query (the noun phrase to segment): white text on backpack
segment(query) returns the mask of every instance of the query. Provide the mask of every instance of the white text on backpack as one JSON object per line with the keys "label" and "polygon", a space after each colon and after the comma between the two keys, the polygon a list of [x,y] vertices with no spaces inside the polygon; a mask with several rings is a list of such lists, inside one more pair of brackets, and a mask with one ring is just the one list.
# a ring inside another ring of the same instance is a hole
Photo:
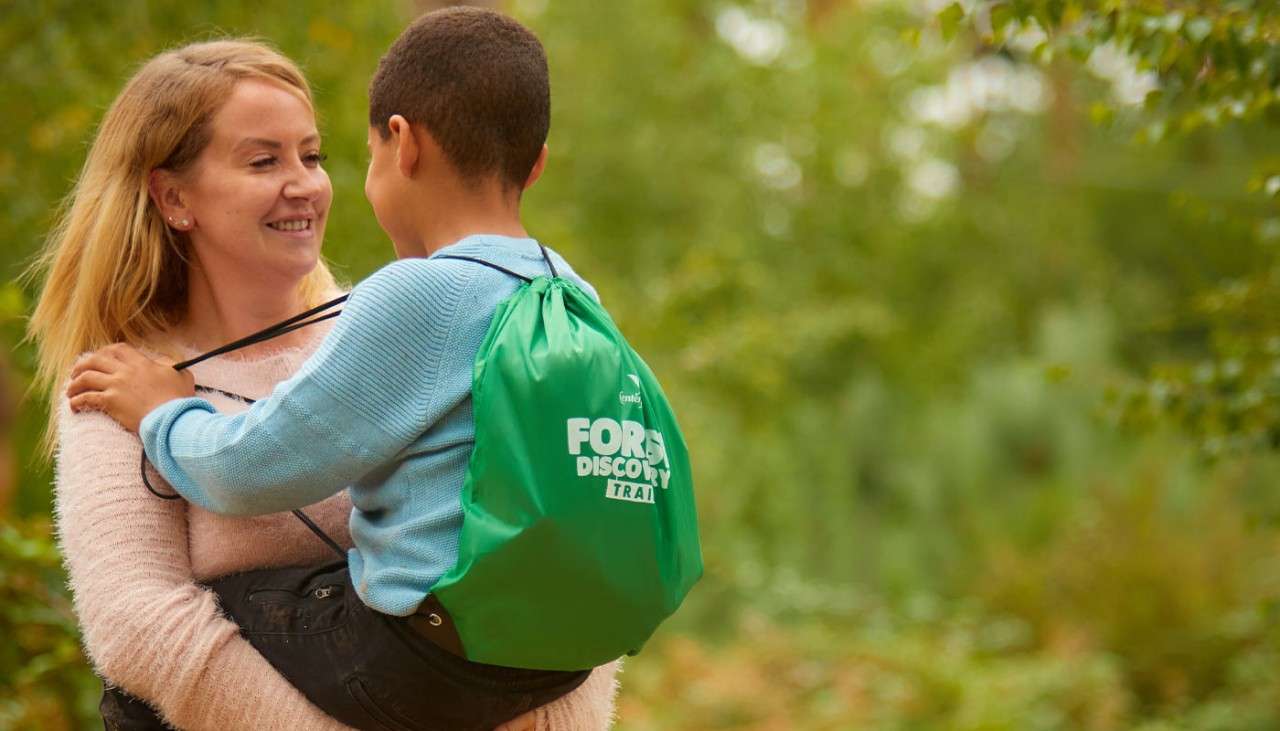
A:
{"label": "white text on backpack", "polygon": [[592,419],[579,417],[567,419],[567,439],[568,453],[576,458],[576,472],[579,477],[595,476],[615,478],[607,482],[606,497],[633,502],[653,503],[653,487],[667,488],[671,476],[662,433],[652,429],[646,430],[641,422],[605,418]]}

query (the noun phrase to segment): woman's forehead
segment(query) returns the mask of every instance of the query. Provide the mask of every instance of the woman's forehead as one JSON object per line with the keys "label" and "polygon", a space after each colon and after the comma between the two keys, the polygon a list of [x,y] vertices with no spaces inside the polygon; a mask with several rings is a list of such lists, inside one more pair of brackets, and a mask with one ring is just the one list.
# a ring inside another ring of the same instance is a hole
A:
{"label": "woman's forehead", "polygon": [[296,91],[264,80],[248,79],[236,83],[226,103],[216,114],[213,121],[213,142],[219,146],[236,147],[245,139],[260,139],[292,144],[317,135],[314,113],[307,101]]}

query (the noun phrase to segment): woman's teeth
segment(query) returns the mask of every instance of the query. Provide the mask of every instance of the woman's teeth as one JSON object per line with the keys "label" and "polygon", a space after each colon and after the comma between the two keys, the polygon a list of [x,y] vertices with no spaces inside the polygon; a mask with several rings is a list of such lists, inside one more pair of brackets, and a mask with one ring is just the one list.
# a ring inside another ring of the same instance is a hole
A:
{"label": "woman's teeth", "polygon": [[302,219],[304,220],[282,221],[267,224],[268,226],[281,231],[299,231],[306,230],[311,228],[311,219]]}

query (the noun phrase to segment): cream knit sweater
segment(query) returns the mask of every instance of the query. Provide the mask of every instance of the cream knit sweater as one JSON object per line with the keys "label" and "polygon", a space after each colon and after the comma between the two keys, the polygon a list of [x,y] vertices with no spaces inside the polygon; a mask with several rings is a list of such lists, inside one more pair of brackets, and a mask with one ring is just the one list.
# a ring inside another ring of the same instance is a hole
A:
{"label": "cream knit sweater", "polygon": [[[100,413],[71,413],[64,398],[60,403],[56,495],[58,533],[86,649],[100,674],[135,696],[149,700],[173,726],[190,731],[337,730],[347,728],[324,714],[288,683],[238,633],[236,625],[222,615],[211,592],[196,584],[231,573],[259,568],[320,563],[333,553],[289,513],[250,518],[224,517],[198,509],[181,500],[160,500],[145,489],[139,475],[141,448],[137,438]],[[213,359],[193,367],[197,383],[258,399],[298,369],[325,333],[327,324],[315,327],[308,345],[250,360],[237,359],[234,354]],[[538,730],[594,730],[611,726],[618,666],[617,662],[597,669],[576,691],[538,711]],[[351,506],[344,492],[303,511],[344,547],[351,545],[346,523]],[[219,410],[234,411],[244,407],[238,401],[202,392]],[[169,491],[163,480],[153,475],[152,484],[162,491]]]}

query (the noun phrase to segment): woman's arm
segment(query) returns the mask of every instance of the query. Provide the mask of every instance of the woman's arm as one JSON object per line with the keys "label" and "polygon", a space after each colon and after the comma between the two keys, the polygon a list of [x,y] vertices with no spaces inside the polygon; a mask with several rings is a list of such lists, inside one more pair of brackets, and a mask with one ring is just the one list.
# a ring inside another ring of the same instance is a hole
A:
{"label": "woman's arm", "polygon": [[595,669],[583,684],[564,697],[535,710],[537,731],[604,731],[612,726],[614,718],[614,706],[618,685],[616,676],[621,666],[620,660]]}
{"label": "woman's arm", "polygon": [[291,686],[239,635],[236,625],[222,616],[213,594],[193,582],[188,551],[186,502],[160,499],[146,491],[139,478],[141,444],[101,413],[71,414],[64,398],[59,406],[60,441],[57,470],[57,510],[59,538],[88,654],[101,674],[133,695],[145,699],[172,724],[187,731],[250,729],[344,729]]}

